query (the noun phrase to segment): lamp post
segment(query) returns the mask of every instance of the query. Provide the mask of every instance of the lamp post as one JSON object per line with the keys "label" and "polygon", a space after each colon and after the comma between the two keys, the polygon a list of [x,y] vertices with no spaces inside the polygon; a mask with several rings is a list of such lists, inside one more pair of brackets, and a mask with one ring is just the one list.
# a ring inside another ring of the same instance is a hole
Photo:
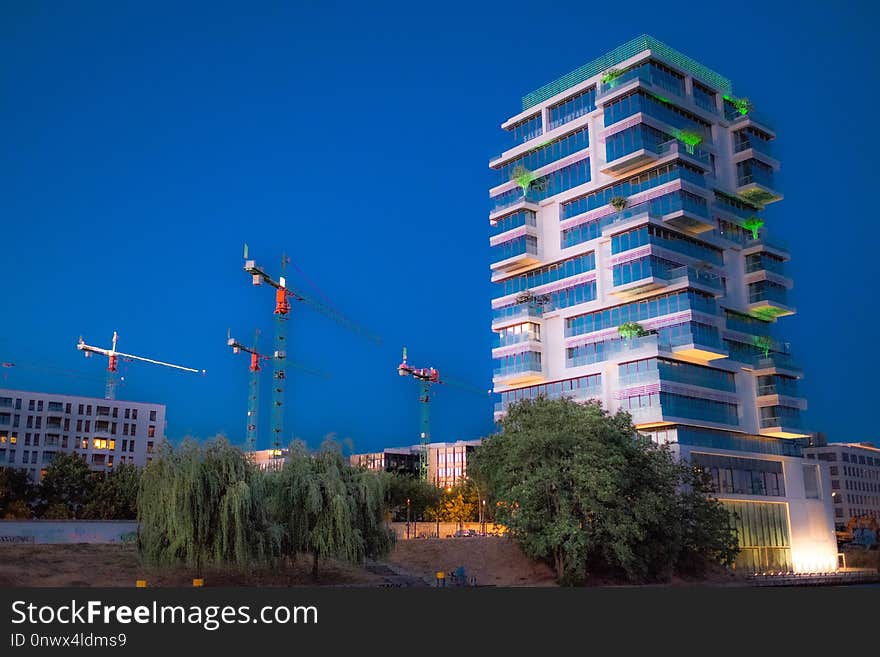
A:
{"label": "lamp post", "polygon": [[484,537],[486,535],[485,524],[485,508],[486,500],[482,498],[480,508],[480,525],[481,533]]}
{"label": "lamp post", "polygon": [[410,510],[411,502],[410,498],[406,498],[406,509],[407,513],[406,520],[406,534],[408,540],[410,537]]}

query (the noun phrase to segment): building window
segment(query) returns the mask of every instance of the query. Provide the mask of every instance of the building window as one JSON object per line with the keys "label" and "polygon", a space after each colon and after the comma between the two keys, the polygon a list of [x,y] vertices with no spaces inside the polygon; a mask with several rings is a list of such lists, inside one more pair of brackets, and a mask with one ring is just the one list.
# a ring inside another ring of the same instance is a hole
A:
{"label": "building window", "polygon": [[130,419],[130,409],[128,408],[126,408],[124,412],[124,419]]}
{"label": "building window", "polygon": [[71,412],[72,404],[70,403],[66,403],[65,406],[65,414],[70,414]]}
{"label": "building window", "polygon": [[157,414],[156,410],[151,410],[149,415],[149,419],[151,422],[155,422]]}
{"label": "building window", "polygon": [[148,428],[148,437],[151,438],[155,437],[155,426],[151,425]]}
{"label": "building window", "polygon": [[37,405],[37,411],[42,413],[44,406],[43,400],[38,400]]}
{"label": "building window", "polygon": [[132,409],[132,418],[133,420],[137,420],[138,416],[138,410],[136,409]]}
{"label": "building window", "polygon": [[34,411],[35,409],[35,400],[31,399],[30,401],[29,399],[28,410],[30,411]]}
{"label": "building window", "polygon": [[814,465],[803,465],[803,471],[805,491],[805,495],[807,499],[821,499],[820,476],[818,466]]}

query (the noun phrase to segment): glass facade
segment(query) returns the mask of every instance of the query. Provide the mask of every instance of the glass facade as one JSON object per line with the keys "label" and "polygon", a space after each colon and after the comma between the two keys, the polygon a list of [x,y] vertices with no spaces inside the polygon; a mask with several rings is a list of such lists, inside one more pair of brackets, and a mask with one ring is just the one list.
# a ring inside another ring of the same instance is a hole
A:
{"label": "glass facade", "polygon": [[528,302],[530,303],[517,303],[508,305],[493,309],[492,316],[493,322],[502,320],[517,319],[521,319],[525,320],[531,318],[541,319],[544,310],[536,303]]}
{"label": "glass facade", "polygon": [[501,393],[501,402],[495,406],[495,411],[505,411],[508,405],[524,399],[534,399],[538,397],[545,397],[549,399],[564,397],[570,397],[576,399],[582,399],[600,394],[602,386],[601,373],[563,380],[551,383],[529,386]]}
{"label": "glass facade", "polygon": [[702,109],[714,113],[718,111],[716,102],[717,94],[708,87],[706,87],[695,81],[693,81],[693,96],[695,104]]}
{"label": "glass facade", "polygon": [[748,458],[691,452],[690,459],[691,464],[702,468],[709,474],[713,482],[713,491],[718,494],[730,494],[786,497],[782,461]]}
{"label": "glass facade", "polygon": [[543,134],[542,123],[542,114],[538,113],[521,121],[511,127],[510,131],[516,144],[523,143]]}
{"label": "glass facade", "polygon": [[550,294],[550,302],[549,307],[555,309],[564,308],[595,300],[597,292],[597,288],[595,280],[585,283],[555,291]]}
{"label": "glass facade", "polygon": [[752,183],[756,183],[772,189],[775,189],[774,175],[772,167],[756,159],[749,159],[736,164],[737,183],[739,187]]}
{"label": "glass facade", "polygon": [[586,149],[589,145],[588,131],[585,127],[539,147],[502,165],[497,171],[496,184],[502,184],[513,179],[514,171],[517,167],[523,167],[529,171],[533,171],[581,150]]}
{"label": "glass facade", "polygon": [[784,260],[766,252],[761,252],[757,253],[749,254],[745,257],[745,269],[746,273],[751,273],[764,270],[784,276]]}
{"label": "glass facade", "polygon": [[595,110],[596,87],[591,87],[579,93],[549,107],[549,119],[548,130],[551,130]]}
{"label": "glass facade", "polygon": [[497,220],[495,224],[492,228],[492,235],[498,235],[503,233],[525,225],[529,226],[536,227],[536,216],[534,212],[530,210],[520,210],[505,216]]}
{"label": "glass facade", "polygon": [[496,344],[497,348],[531,341],[540,342],[541,328],[539,324],[528,322],[526,323],[511,326],[500,329],[497,333]]}
{"label": "glass facade", "polygon": [[591,252],[530,270],[527,272],[498,282],[499,289],[495,296],[502,296],[516,293],[542,285],[551,283],[562,279],[595,270],[595,252]]}
{"label": "glass facade", "polygon": [[537,237],[530,235],[523,235],[491,247],[491,254],[492,262],[498,262],[520,255],[527,254],[538,255],[538,246]]}
{"label": "glass facade", "polygon": [[671,140],[672,136],[643,123],[633,126],[605,138],[606,154],[606,162],[611,162],[641,149],[645,149],[657,153],[659,152],[659,145]]}
{"label": "glass facade", "polygon": [[613,100],[604,107],[604,125],[608,127],[624,119],[641,112],[667,124],[674,128],[693,132],[701,136],[704,142],[710,143],[712,140],[710,124],[692,114],[670,104],[662,102],[654,96],[643,91],[634,92]]}
{"label": "glass facade", "polygon": [[620,386],[628,386],[639,385],[655,381],[668,381],[708,388],[731,393],[735,392],[735,375],[730,372],[690,363],[659,358],[649,358],[619,364],[618,369]]}
{"label": "glass facade", "polygon": [[631,177],[625,180],[576,198],[561,204],[560,219],[564,220],[609,204],[613,197],[629,197],[640,192],[648,190],[676,180],[683,180],[701,187],[705,187],[705,178],[702,172],[681,162],[672,162]]}
{"label": "glass facade", "polygon": [[654,256],[646,256],[613,266],[613,286],[625,285],[651,277],[667,279],[671,270],[681,267],[682,264]]}
{"label": "glass facade", "polygon": [[798,457],[802,457],[802,448],[800,444],[793,440],[750,435],[705,428],[678,426],[676,431],[678,444],[736,451],[753,452]]}
{"label": "glass facade", "polygon": [[732,524],[738,535],[740,551],[735,562],[735,568],[747,573],[788,572],[793,571],[787,503],[733,501],[721,500],[731,514]]}
{"label": "glass facade", "polygon": [[727,309],[725,309],[725,322],[728,329],[740,332],[754,335],[765,336],[770,336],[770,322],[765,321]]}
{"label": "glass facade", "polygon": [[800,397],[798,382],[796,378],[780,375],[766,375],[757,377],[757,396],[774,395],[780,395],[794,397]]}
{"label": "glass facade", "polygon": [[764,280],[749,284],[748,289],[749,304],[764,301],[776,302],[784,305],[788,305],[786,288],[782,285],[773,282],[768,280]]}
{"label": "glass facade", "polygon": [[723,258],[722,251],[701,241],[671,230],[651,224],[646,225],[612,236],[611,243],[612,254],[617,254],[649,244],[653,244],[666,249],[719,266],[723,266]]}
{"label": "glass facade", "polygon": [[542,368],[542,352],[528,351],[512,354],[495,359],[497,366],[494,371],[494,377],[507,376],[517,374],[535,372],[540,373]]}
{"label": "glass facade", "polygon": [[777,406],[763,407],[759,409],[760,413],[760,424],[761,428],[781,427],[785,428],[802,429],[801,420],[800,409],[786,406]]}
{"label": "glass facade", "polygon": [[664,417],[675,417],[719,423],[730,425],[739,425],[737,404],[665,392],[659,392],[632,396],[620,400],[621,409],[633,413],[635,423],[639,421],[639,412],[646,409],[661,411]]}
{"label": "glass facade", "polygon": [[734,152],[738,153],[750,148],[764,154],[772,157],[772,149],[770,136],[753,128],[749,127],[744,129],[733,132]]}
{"label": "glass facade", "polygon": [[567,318],[565,325],[565,336],[569,337],[615,327],[628,322],[638,322],[655,317],[687,310],[692,310],[714,315],[717,311],[717,306],[713,297],[691,290],[686,290],[656,296],[649,299],[637,301],[603,310]]}

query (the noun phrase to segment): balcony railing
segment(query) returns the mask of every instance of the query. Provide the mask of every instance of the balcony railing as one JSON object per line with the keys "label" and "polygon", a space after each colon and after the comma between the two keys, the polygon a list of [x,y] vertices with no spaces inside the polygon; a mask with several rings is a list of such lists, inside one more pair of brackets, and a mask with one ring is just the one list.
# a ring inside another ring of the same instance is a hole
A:
{"label": "balcony railing", "polygon": [[525,343],[531,341],[540,342],[540,335],[535,331],[526,331],[519,333],[498,333],[495,341],[496,347],[502,347]]}
{"label": "balcony railing", "polygon": [[617,88],[632,80],[637,79],[656,87],[663,89],[668,92],[680,97],[684,97],[685,93],[683,89],[680,85],[672,84],[661,75],[655,72],[649,67],[640,67],[625,72],[609,83],[600,83],[597,94],[597,98],[602,97]]}
{"label": "balcony railing", "polygon": [[514,305],[493,309],[492,316],[493,322],[505,320],[524,319],[541,319],[543,315],[543,308],[537,304],[531,303],[523,303]]}
{"label": "balcony railing", "polygon": [[763,302],[777,303],[786,306],[790,306],[787,296],[785,288],[775,286],[771,287],[766,285],[759,288],[749,290],[749,303],[752,304]]}
{"label": "balcony railing", "polygon": [[506,377],[516,375],[534,373],[539,374],[543,371],[540,359],[536,356],[525,358],[515,363],[494,368],[493,375],[496,378]]}

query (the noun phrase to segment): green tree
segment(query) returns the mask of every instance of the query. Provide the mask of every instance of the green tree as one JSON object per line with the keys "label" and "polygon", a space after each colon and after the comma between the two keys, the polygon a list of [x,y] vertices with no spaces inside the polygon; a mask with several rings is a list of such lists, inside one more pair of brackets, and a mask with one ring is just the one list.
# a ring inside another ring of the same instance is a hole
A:
{"label": "green tree", "polygon": [[338,445],[331,441],[325,441],[320,450],[310,455],[302,444],[291,444],[288,461],[273,480],[273,498],[272,507],[276,518],[283,530],[282,551],[291,558],[301,552],[310,554],[313,560],[312,569],[313,578],[318,579],[319,560],[330,558],[357,563],[366,557],[375,558],[388,553],[393,545],[393,533],[384,522],[386,491],[386,478],[377,473],[351,467],[343,457]]}
{"label": "green tree", "polygon": [[277,558],[280,544],[280,531],[271,521],[267,508],[267,477],[253,465],[242,451],[220,437],[203,444],[187,439],[176,449],[166,442],[141,475],[137,501],[139,526],[138,547],[141,558],[147,565],[193,567],[199,575],[206,566],[235,566],[242,568],[273,562]]}
{"label": "green tree", "polygon": [[28,518],[32,517],[31,506],[37,495],[37,489],[28,476],[27,470],[18,468],[5,467],[0,469],[0,518],[6,518],[15,519]]}
{"label": "green tree", "polygon": [[84,505],[88,502],[96,483],[96,477],[82,458],[77,454],[58,452],[47,468],[39,487],[39,496],[42,500],[41,510],[47,512],[52,509],[52,514],[56,517],[62,517],[63,513],[57,506],[65,506],[68,512],[64,517],[73,518],[78,517]]}
{"label": "green tree", "polygon": [[450,522],[457,522],[460,527],[462,523],[478,520],[478,513],[477,492],[465,479],[454,487],[440,491],[439,499],[428,511],[428,519],[433,521]]}
{"label": "green tree", "polygon": [[618,333],[625,339],[630,339],[647,335],[647,331],[638,323],[634,322],[627,322],[618,326]]}
{"label": "green tree", "polygon": [[137,499],[140,475],[140,470],[132,464],[120,464],[114,471],[107,475],[98,479],[88,502],[82,509],[81,517],[92,519],[112,520],[135,519],[137,515]]}
{"label": "green tree", "polygon": [[711,496],[713,491],[711,477],[700,467],[682,467],[681,474],[683,489],[678,495],[681,532],[679,552],[676,562],[676,570],[679,574],[701,577],[714,565],[729,566],[733,563],[739,551],[738,537],[731,521],[731,515],[718,500]]}
{"label": "green tree", "polygon": [[423,480],[416,476],[393,473],[383,474],[386,480],[387,502],[394,521],[405,521],[407,517],[407,500],[409,500],[409,518],[413,521],[426,520],[425,513],[427,509],[436,505],[440,497],[440,490],[432,484]]}
{"label": "green tree", "polygon": [[489,483],[498,501],[497,520],[506,525],[528,555],[552,564],[560,583],[575,584],[596,573],[620,577],[632,581],[659,581],[668,578],[683,554],[682,504],[679,497],[683,471],[667,447],[657,446],[636,432],[627,413],[607,414],[598,403],[579,404],[570,400],[537,398],[511,405],[501,423],[501,430],[476,450],[473,467]]}

